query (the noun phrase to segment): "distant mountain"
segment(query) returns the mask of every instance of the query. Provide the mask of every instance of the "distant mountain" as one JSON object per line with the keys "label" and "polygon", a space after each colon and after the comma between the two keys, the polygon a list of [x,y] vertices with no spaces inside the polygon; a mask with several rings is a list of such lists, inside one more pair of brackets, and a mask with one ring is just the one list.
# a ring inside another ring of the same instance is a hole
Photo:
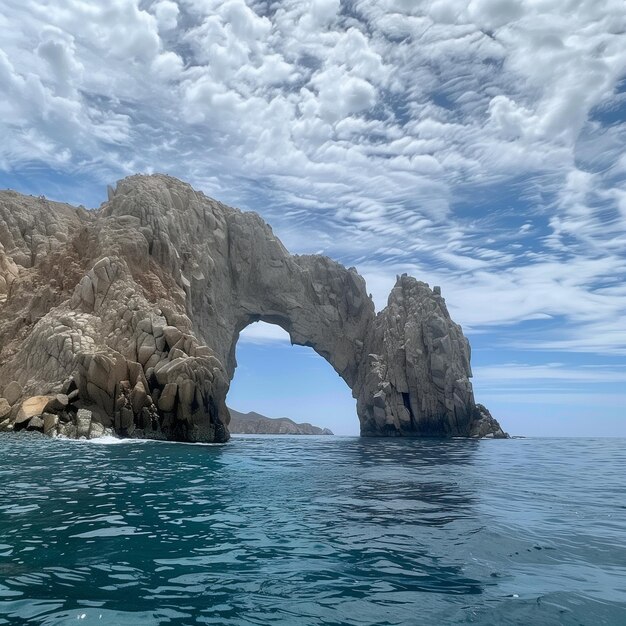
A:
{"label": "distant mountain", "polygon": [[229,408],[231,418],[229,429],[232,434],[257,434],[280,435],[333,435],[332,431],[326,428],[320,428],[307,423],[301,423],[299,424],[288,418],[270,418],[255,412],[241,413]]}

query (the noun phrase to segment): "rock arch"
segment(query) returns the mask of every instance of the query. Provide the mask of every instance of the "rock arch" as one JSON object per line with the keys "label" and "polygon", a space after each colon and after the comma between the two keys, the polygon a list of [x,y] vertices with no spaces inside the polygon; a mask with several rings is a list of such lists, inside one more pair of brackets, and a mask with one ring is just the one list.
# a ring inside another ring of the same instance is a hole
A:
{"label": "rock arch", "polygon": [[[296,422],[308,422],[323,429],[327,427],[335,434],[355,434],[359,423],[356,411],[356,401],[348,384],[326,358],[318,353],[309,345],[294,343],[286,329],[269,317],[253,321],[242,330],[236,342],[236,367],[230,383],[227,399],[228,406],[236,408],[234,417],[232,408],[228,408],[233,419],[239,414],[250,411],[275,417],[284,416]],[[261,327],[265,327],[272,335],[267,335]],[[231,427],[232,418],[229,430],[239,432]],[[256,332],[257,327],[261,332],[259,336]]]}
{"label": "rock arch", "polygon": [[[292,343],[309,346],[327,360],[353,391],[363,436],[449,436],[504,435],[495,421],[475,403],[472,390],[469,345],[458,325],[451,321],[441,293],[407,275],[399,276],[384,310],[377,314],[359,273],[320,255],[291,255],[257,214],[241,212],[208,198],[174,178],[156,175],[128,177],[109,190],[109,200],[95,213],[5,192],[0,201],[0,268],[8,268],[4,282],[11,285],[11,294],[0,307],[0,345],[5,362],[0,368],[0,380],[16,380],[28,394],[57,392],[69,375],[77,382],[80,402],[123,435],[138,434],[196,441],[226,441],[229,416],[224,400],[235,369],[235,348],[241,329],[258,319],[278,324],[289,333]],[[7,320],[26,313],[26,321],[16,326]]]}

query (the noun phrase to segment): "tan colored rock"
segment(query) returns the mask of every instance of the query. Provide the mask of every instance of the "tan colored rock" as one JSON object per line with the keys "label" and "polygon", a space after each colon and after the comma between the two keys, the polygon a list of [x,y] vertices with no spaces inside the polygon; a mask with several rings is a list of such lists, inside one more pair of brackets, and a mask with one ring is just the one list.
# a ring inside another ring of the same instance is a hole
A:
{"label": "tan colored rock", "polygon": [[19,399],[22,395],[23,391],[21,386],[17,381],[12,381],[4,388],[3,396],[12,407]]}
{"label": "tan colored rock", "polygon": [[52,396],[33,396],[23,401],[18,412],[14,423],[17,425],[30,421],[31,418],[42,415]]}
{"label": "tan colored rock", "polygon": [[36,416],[31,418],[27,425],[26,429],[29,430],[43,431],[44,427],[44,421],[40,416]]}
{"label": "tan colored rock", "polygon": [[56,434],[57,428],[59,423],[59,419],[58,415],[53,414],[49,413],[44,413],[42,417],[43,417],[43,430],[45,435],[51,435]]}
{"label": "tan colored rock", "polygon": [[[258,319],[277,324],[289,333],[292,343],[311,346],[328,361],[353,392],[363,435],[445,436],[500,433],[500,426],[477,411],[472,389],[469,346],[459,326],[451,320],[440,291],[405,275],[397,279],[386,308],[377,315],[361,275],[321,255],[292,256],[256,213],[238,211],[209,198],[170,176],[132,176],[119,182],[106,203],[93,212],[8,191],[0,192],[0,295],[4,301],[0,310],[0,381],[22,381],[29,395],[65,391],[69,402],[94,407],[115,424],[118,431],[130,437],[135,428],[154,428],[155,436],[190,441],[227,441],[229,416],[225,400],[236,367],[235,350],[241,330]],[[2,391],[10,405],[24,395],[20,386],[13,382]],[[83,437],[90,434],[86,422],[75,425]],[[69,382],[74,380],[80,394],[77,402]],[[62,427],[64,436],[73,436],[72,428]],[[36,415],[21,413],[24,421]]]}
{"label": "tan colored rock", "polygon": [[45,412],[54,413],[59,413],[63,411],[67,408],[69,401],[68,396],[64,394],[57,394],[51,398],[45,408]]}
{"label": "tan colored rock", "polygon": [[158,407],[161,411],[165,412],[169,412],[173,410],[175,405],[178,389],[176,383],[167,383],[163,388],[158,401]]}
{"label": "tan colored rock", "polygon": [[144,384],[140,381],[138,381],[131,392],[130,396],[130,400],[133,411],[135,414],[139,414],[141,410],[148,402],[149,397],[146,391]]}
{"label": "tan colored rock", "polygon": [[0,398],[0,421],[4,420],[10,413],[11,411],[11,406],[8,401],[4,398]]}
{"label": "tan colored rock", "polygon": [[171,349],[176,345],[183,335],[181,331],[178,328],[170,326],[165,326],[163,329],[163,333],[168,347]]}

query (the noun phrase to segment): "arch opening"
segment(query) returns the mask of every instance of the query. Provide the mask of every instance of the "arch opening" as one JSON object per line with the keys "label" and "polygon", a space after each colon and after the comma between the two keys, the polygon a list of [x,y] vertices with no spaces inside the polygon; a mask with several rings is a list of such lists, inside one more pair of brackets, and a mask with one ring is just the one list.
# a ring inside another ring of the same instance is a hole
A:
{"label": "arch opening", "polygon": [[359,425],[355,401],[349,387],[322,355],[317,354],[311,347],[292,343],[284,321],[264,315],[262,320],[250,322],[241,332],[235,346],[235,368],[227,398],[228,407],[240,413],[254,412],[272,418],[287,417],[297,423],[308,423],[321,428],[328,428],[336,435],[359,435]]}

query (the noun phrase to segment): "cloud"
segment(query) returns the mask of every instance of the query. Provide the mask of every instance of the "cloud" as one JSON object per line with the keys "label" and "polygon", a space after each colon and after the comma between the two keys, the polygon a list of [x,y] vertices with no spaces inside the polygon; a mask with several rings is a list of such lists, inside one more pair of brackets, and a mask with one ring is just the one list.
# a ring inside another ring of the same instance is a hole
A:
{"label": "cloud", "polygon": [[626,14],[621,0],[579,2],[573,12],[557,1],[452,0],[417,3],[406,0],[321,0],[280,2],[197,0],[112,0],[108,2],[5,0],[1,17],[0,86],[6,96],[0,104],[0,167],[7,173],[42,167],[91,177],[104,184],[134,171],[165,171],[182,177],[221,199],[261,213],[294,252],[324,252],[363,270],[380,309],[397,273],[409,272],[443,288],[453,315],[474,333],[498,329],[510,339],[510,327],[532,320],[545,320],[543,334],[514,338],[519,348],[625,354],[626,295],[616,285],[625,272],[626,228],[624,86],[626,71]]}
{"label": "cloud", "polygon": [[[483,333],[495,328],[510,328],[506,332],[506,344],[502,344],[503,340],[494,339],[498,346],[536,351],[592,352],[606,354],[626,355],[626,294],[621,277],[626,275],[626,258],[615,256],[591,259],[573,257],[565,264],[558,255],[536,256],[531,262],[510,265],[508,259],[501,265],[497,259],[480,267],[458,265],[461,272],[446,268],[434,269],[430,266],[392,262],[373,264],[369,262],[356,265],[365,277],[378,310],[386,306],[387,296],[398,274],[407,272],[424,280],[432,286],[440,285],[452,317],[469,333]],[[516,334],[510,329],[523,322],[546,319],[545,331],[534,331],[531,336],[522,331]]]}
{"label": "cloud", "polygon": [[163,80],[172,81],[179,79],[184,69],[184,63],[181,57],[173,51],[166,51],[155,58],[152,64],[151,68],[155,75]]}
{"label": "cloud", "polygon": [[40,42],[36,50],[37,54],[48,63],[53,79],[56,95],[68,96],[73,93],[75,83],[79,80],[83,70],[82,64],[76,60],[75,55],[76,51],[74,37],[55,27],[49,26],[42,29]]}
{"label": "cloud", "polygon": [[239,341],[246,343],[261,344],[283,344],[291,346],[291,342],[288,333],[280,327],[276,325],[263,322],[257,322],[246,327],[241,333]]}
{"label": "cloud", "polygon": [[160,0],[152,5],[151,9],[156,17],[158,25],[160,31],[169,31],[175,28],[178,24],[178,18],[180,13],[178,5],[174,2],[170,0]]}
{"label": "cloud", "polygon": [[474,377],[480,379],[482,385],[488,385],[492,383],[513,383],[520,385],[531,383],[536,387],[537,383],[549,383],[559,382],[566,385],[591,384],[603,384],[626,383],[626,369],[606,366],[601,367],[586,365],[580,365],[575,368],[559,363],[552,363],[537,365],[514,363],[506,363],[474,368]]}

